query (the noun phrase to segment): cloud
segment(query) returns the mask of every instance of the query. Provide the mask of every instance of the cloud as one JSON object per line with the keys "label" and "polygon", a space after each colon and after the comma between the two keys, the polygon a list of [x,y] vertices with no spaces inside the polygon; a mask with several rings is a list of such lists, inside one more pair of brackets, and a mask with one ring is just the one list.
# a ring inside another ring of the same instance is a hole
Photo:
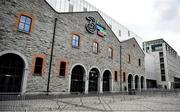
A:
{"label": "cloud", "polygon": [[178,53],[179,55],[180,53],[180,45],[179,47],[180,39],[180,0],[154,0],[154,4],[153,11],[155,13],[156,17],[155,24],[155,29],[157,33],[158,31],[160,35],[161,33],[163,37],[160,38],[164,38]]}
{"label": "cloud", "polygon": [[120,23],[124,25],[132,31],[142,37],[144,41],[151,40],[159,38],[164,38],[180,55],[180,45],[179,47],[180,39],[180,0],[119,0],[115,1],[95,0],[85,0],[87,1],[94,5]]}
{"label": "cloud", "polygon": [[154,5],[154,13],[155,11],[157,18],[157,22],[156,20],[157,26],[155,26],[159,29],[162,29],[174,32],[175,33],[179,33],[180,29],[180,0],[156,0]]}

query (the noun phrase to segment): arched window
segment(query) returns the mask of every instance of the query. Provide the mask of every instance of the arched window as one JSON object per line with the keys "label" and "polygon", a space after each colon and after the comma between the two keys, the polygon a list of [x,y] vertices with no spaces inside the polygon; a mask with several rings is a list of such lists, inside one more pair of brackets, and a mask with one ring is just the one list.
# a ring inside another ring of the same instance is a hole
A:
{"label": "arched window", "polygon": [[28,17],[30,16],[21,15],[20,18],[18,27],[18,31],[29,33],[31,29],[32,18]]}

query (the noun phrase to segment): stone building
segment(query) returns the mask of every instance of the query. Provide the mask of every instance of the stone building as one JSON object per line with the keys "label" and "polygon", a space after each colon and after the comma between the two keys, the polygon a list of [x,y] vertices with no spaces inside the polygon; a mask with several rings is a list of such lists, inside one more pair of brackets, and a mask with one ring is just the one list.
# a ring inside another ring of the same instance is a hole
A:
{"label": "stone building", "polygon": [[155,57],[156,56],[154,56],[150,54],[145,52],[145,65],[146,79],[146,84],[148,89],[151,89],[149,88],[153,89],[157,88],[157,76],[158,72],[157,74],[158,71],[156,67],[157,66],[154,66],[157,61]]}
{"label": "stone building", "polygon": [[[161,39],[157,39],[155,40],[147,41],[143,43],[143,47],[144,51],[152,57],[150,60],[150,58],[146,58],[146,71],[150,71],[148,65],[150,65],[150,63],[152,63],[152,59],[155,60],[154,64],[150,66],[154,66],[155,67],[154,71],[155,75],[149,76],[151,75],[147,74],[147,84],[149,85],[148,88],[156,88],[173,89],[180,88],[180,66],[179,57],[177,53],[165,40]],[[154,85],[156,86],[151,86]]]}
{"label": "stone building", "polygon": [[134,89],[138,91],[145,90],[146,88],[146,83],[145,79],[146,79],[145,73],[145,69],[144,65],[145,63],[144,59],[145,55],[143,51],[137,42],[135,38],[132,38],[121,42],[122,49],[121,51],[122,57],[121,55],[122,61],[122,90],[125,91],[129,90]]}
{"label": "stone building", "polygon": [[[0,1],[0,74],[0,93],[10,93],[14,92],[19,94],[33,94],[51,92],[55,92],[65,94],[76,92],[85,93],[95,92],[102,93],[107,91],[110,92],[115,92],[120,91],[120,42],[104,20],[98,12],[76,12],[58,13],[44,0],[23,0],[20,2],[16,0],[10,0],[6,1]],[[139,76],[144,74],[141,72],[137,72]],[[142,66],[145,60],[141,59]],[[134,43],[136,47],[140,47],[135,43]],[[130,71],[129,73],[136,74]]]}

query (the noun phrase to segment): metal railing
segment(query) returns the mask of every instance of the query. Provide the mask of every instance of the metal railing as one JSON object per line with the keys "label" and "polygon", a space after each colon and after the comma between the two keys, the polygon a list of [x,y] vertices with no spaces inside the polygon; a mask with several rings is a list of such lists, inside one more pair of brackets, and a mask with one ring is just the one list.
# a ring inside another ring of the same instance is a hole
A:
{"label": "metal railing", "polygon": [[134,101],[148,98],[153,97],[168,98],[166,97],[180,98],[180,90],[146,90],[148,91],[144,91],[138,92],[140,91],[135,91],[137,95],[129,95],[128,92],[107,93],[102,94],[98,93],[90,94],[82,94],[77,92],[72,94],[65,95],[59,94],[54,94],[48,95],[44,94],[38,95],[0,95],[0,111],[26,111],[24,112],[31,111],[89,111],[112,111],[113,109],[110,104],[118,104],[124,102],[130,101]]}

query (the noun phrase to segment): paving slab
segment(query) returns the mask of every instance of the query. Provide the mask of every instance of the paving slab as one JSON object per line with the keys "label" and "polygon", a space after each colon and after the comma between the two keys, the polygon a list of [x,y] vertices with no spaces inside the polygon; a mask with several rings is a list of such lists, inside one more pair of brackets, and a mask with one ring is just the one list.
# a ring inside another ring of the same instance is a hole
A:
{"label": "paving slab", "polygon": [[57,112],[61,111],[68,112],[81,112],[79,111],[86,112],[92,112],[90,111],[97,112],[95,111],[100,112],[100,111],[104,112],[153,112],[151,111],[158,112],[180,112],[180,97],[174,96],[160,96],[162,95],[155,96],[151,96],[131,95],[111,95],[107,96],[92,96],[88,97],[60,98],[40,99],[30,99],[16,100],[0,101],[0,111],[22,111],[29,112],[46,111],[50,111]]}

